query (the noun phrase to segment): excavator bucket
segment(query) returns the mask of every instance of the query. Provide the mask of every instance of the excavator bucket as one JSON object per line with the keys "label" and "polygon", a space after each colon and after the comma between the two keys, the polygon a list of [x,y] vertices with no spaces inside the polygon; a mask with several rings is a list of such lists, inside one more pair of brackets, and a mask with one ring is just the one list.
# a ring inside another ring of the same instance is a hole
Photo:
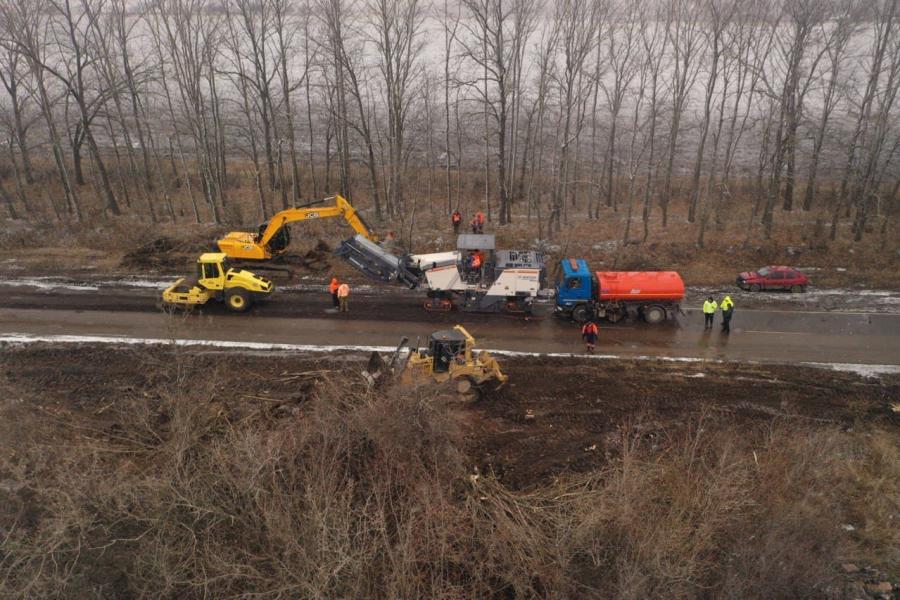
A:
{"label": "excavator bucket", "polygon": [[334,254],[348,262],[358,270],[373,278],[386,283],[398,281],[407,285],[411,288],[417,287],[421,278],[419,273],[405,264],[404,258],[397,256],[361,235],[357,235],[351,238],[344,240]]}

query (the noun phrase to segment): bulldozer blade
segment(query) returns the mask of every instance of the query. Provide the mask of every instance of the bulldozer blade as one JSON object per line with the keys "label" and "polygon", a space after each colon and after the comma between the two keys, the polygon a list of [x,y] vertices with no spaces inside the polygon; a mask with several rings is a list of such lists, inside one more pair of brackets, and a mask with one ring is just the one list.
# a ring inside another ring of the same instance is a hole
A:
{"label": "bulldozer blade", "polygon": [[378,385],[384,380],[387,369],[385,362],[379,353],[374,350],[370,355],[366,368],[362,373],[371,388]]}
{"label": "bulldozer blade", "polygon": [[373,351],[370,355],[369,360],[367,364],[366,371],[371,374],[382,373],[385,369],[385,365],[384,361],[381,356],[378,352]]}

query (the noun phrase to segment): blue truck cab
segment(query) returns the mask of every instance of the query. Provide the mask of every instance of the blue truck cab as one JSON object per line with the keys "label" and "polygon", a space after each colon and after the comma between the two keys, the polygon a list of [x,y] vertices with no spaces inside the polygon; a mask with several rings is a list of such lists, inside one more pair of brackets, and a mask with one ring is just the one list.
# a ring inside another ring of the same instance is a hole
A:
{"label": "blue truck cab", "polygon": [[587,309],[581,308],[591,300],[596,301],[599,285],[596,277],[590,270],[586,260],[567,258],[561,261],[561,268],[558,272],[555,290],[556,294],[556,312],[566,316],[573,316],[573,312],[581,312]]}

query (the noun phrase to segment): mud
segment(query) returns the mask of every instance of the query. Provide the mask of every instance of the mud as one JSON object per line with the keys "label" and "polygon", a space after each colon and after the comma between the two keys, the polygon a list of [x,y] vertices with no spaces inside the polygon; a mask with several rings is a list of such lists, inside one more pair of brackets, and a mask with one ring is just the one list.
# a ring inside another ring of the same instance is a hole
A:
{"label": "mud", "polygon": [[[878,427],[900,431],[900,415],[890,406],[900,395],[900,376],[888,375],[875,379],[850,374],[793,367],[619,360],[601,363],[575,359],[522,359],[503,357],[501,363],[511,380],[498,390],[487,390],[476,403],[455,406],[468,428],[467,449],[473,470],[492,472],[512,488],[527,488],[563,474],[599,469],[621,452],[623,442],[652,444],[666,436],[674,436],[689,422],[728,423],[749,429],[769,426],[776,421],[793,421],[807,425],[851,429]],[[116,427],[105,416],[110,405],[136,397],[151,398],[162,384],[190,386],[191,371],[216,372],[216,387],[208,392],[210,400],[235,413],[250,412],[271,419],[302,415],[304,406],[330,379],[357,380],[353,375],[365,369],[367,353],[332,355],[231,352],[186,348],[174,350],[144,347],[31,345],[5,348],[0,356],[0,396],[23,424],[36,415],[51,416],[50,422],[83,421],[88,426]],[[46,430],[4,426],[5,434],[35,439],[49,434]],[[422,393],[433,402],[443,401],[426,390]]]}

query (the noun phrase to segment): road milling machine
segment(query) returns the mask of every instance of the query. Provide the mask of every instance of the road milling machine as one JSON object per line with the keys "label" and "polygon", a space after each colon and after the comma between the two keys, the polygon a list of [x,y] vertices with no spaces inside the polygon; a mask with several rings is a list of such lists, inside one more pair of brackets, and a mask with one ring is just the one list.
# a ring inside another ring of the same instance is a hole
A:
{"label": "road milling machine", "polygon": [[165,304],[177,307],[189,307],[207,304],[211,301],[223,301],[228,309],[235,312],[243,312],[249,309],[253,304],[269,297],[274,289],[273,282],[244,269],[232,268],[225,253],[203,253],[198,260],[196,276],[181,278],[163,292],[162,299]]}
{"label": "road milling machine", "polygon": [[[381,385],[388,381],[398,381],[401,386],[437,386],[456,395],[460,399],[469,401],[477,399],[486,386],[493,385],[502,386],[509,378],[501,371],[498,361],[486,351],[475,351],[476,340],[462,325],[456,325],[453,329],[436,331],[429,336],[427,345],[423,348],[407,346],[408,338],[404,337],[388,363],[377,353],[372,353],[365,375],[372,384]],[[405,360],[397,360],[405,352]]]}
{"label": "road milling machine", "polygon": [[427,296],[424,307],[432,311],[448,311],[454,308],[466,312],[494,313],[499,312],[527,317],[534,316],[534,302],[545,287],[546,271],[543,254],[532,251],[500,250],[495,249],[495,236],[487,234],[463,234],[458,237],[457,249],[453,251],[425,254],[407,254],[397,255],[360,235],[344,241],[335,253],[360,271],[377,280],[387,283],[396,283],[413,288],[425,287]]}

